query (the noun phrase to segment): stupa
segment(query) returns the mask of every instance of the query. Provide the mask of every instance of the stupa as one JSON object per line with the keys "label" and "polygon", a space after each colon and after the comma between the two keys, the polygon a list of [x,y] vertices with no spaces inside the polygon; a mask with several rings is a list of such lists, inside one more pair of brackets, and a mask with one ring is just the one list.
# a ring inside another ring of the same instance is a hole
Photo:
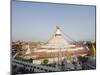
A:
{"label": "stupa", "polygon": [[45,60],[43,59],[48,59],[49,61],[49,63],[51,63],[55,62],[60,61],[65,58],[68,57],[69,58],[75,56],[82,55],[86,55],[87,53],[86,47],[85,49],[83,46],[77,45],[77,43],[70,38],[64,34],[60,28],[60,26],[56,26],[56,30],[52,37],[44,44],[39,47],[40,48],[35,48],[34,51],[34,53],[32,53],[33,58],[32,56],[33,60],[34,58],[34,63],[41,63],[41,61]]}

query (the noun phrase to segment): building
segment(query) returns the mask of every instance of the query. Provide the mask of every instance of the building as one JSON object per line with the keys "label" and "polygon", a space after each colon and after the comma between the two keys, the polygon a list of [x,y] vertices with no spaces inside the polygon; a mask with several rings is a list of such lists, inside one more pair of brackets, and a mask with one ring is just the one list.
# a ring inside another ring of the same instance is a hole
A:
{"label": "building", "polygon": [[29,45],[26,52],[26,56],[23,58],[27,59],[32,58],[33,59],[33,63],[40,64],[41,64],[41,63],[44,59],[48,59],[49,61],[49,63],[57,62],[61,62],[64,58],[68,57],[72,58],[71,57],[78,56],[82,55],[81,56],[87,55],[87,51],[88,53],[87,49],[82,46],[78,44],[76,44],[78,43],[74,41],[63,33],[59,26],[56,26],[56,30],[53,36],[44,44],[37,48],[38,47],[34,48],[34,52],[30,53]]}

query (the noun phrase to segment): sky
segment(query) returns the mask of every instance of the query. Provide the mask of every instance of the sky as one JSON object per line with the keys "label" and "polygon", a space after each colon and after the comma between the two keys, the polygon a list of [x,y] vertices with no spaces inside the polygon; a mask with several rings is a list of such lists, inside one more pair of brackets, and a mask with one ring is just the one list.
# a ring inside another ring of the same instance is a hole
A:
{"label": "sky", "polygon": [[90,41],[95,39],[95,6],[75,5],[68,4],[64,4],[46,3],[30,2],[26,2],[12,1],[12,21],[11,25],[12,23],[11,29],[12,27],[12,40],[15,41],[19,40],[30,41],[47,41],[54,33],[56,29],[57,24],[58,25],[60,26],[62,31],[67,35],[73,39],[73,40],[78,41]]}

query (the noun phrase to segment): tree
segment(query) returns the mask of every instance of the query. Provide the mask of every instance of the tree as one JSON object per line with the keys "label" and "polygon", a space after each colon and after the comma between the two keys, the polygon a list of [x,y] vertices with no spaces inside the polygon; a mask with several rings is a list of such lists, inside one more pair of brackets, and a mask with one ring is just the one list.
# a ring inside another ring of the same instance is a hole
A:
{"label": "tree", "polygon": [[43,62],[43,64],[48,64],[49,60],[48,59],[44,59]]}
{"label": "tree", "polygon": [[30,57],[29,62],[32,63],[33,61],[32,57],[31,59]]}
{"label": "tree", "polygon": [[76,57],[78,58],[79,62],[86,63],[88,60],[88,58],[84,56],[85,57],[80,56]]}
{"label": "tree", "polygon": [[87,68],[86,65],[88,61],[88,57],[83,56],[85,57],[79,56],[78,55],[78,59],[81,64],[81,66],[83,70]]}

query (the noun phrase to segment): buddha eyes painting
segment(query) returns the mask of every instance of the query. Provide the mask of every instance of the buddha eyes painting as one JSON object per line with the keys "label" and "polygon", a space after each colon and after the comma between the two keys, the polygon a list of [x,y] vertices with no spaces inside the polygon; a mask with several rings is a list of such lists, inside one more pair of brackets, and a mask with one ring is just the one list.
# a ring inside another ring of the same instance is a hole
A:
{"label": "buddha eyes painting", "polygon": [[22,1],[12,0],[11,3],[11,67],[12,75],[19,74],[26,74],[43,73],[56,72],[71,71],[90,70],[95,70],[96,68],[96,20],[96,6],[92,5],[84,5],[70,4],[56,3],[38,2],[34,2]]}

